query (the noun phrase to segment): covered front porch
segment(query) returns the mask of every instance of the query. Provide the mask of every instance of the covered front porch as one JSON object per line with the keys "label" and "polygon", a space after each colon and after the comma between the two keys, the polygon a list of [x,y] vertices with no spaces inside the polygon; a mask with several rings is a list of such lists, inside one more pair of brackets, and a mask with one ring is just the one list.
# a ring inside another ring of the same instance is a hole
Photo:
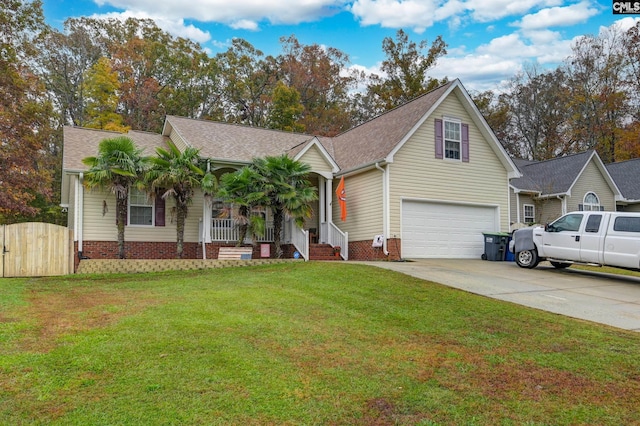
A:
{"label": "covered front porch", "polygon": [[[312,204],[313,216],[306,220],[302,228],[298,227],[293,220],[286,218],[282,228],[281,243],[285,245],[292,245],[299,256],[305,260],[314,260],[312,254],[319,251],[310,249],[315,246],[327,246],[338,252],[341,259],[348,260],[348,234],[339,229],[332,221],[332,209],[333,179],[330,173],[312,173],[309,179],[318,190],[318,200]],[[240,237],[241,218],[237,217],[237,211],[233,205],[225,205],[222,200],[205,196],[199,232],[199,243],[236,244]],[[274,243],[275,238],[272,214],[267,209],[253,212],[263,216],[266,226],[262,235],[254,236],[247,234],[241,244],[247,244]]]}

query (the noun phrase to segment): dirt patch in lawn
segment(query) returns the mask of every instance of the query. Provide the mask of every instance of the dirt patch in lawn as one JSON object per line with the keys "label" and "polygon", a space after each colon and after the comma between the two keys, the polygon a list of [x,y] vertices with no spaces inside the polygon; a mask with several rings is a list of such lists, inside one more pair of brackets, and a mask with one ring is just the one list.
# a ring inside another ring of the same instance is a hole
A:
{"label": "dirt patch in lawn", "polygon": [[55,292],[44,292],[33,290],[28,298],[29,305],[25,316],[34,324],[20,341],[20,349],[37,352],[47,352],[53,349],[58,343],[61,337],[96,328],[105,327],[115,323],[121,318],[134,314],[155,303],[151,298],[134,291],[121,290],[107,291],[101,289],[85,288],[72,288],[67,291]]}

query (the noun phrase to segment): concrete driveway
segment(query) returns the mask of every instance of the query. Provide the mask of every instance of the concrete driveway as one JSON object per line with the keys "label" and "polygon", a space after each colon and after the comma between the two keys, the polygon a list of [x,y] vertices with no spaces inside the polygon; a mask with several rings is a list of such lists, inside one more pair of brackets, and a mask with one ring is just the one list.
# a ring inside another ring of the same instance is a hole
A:
{"label": "concrete driveway", "polygon": [[498,262],[462,259],[421,259],[402,262],[363,262],[371,265],[388,269],[488,297],[511,302],[559,314],[634,331],[640,331],[640,278],[620,276],[594,272],[583,271],[571,268],[558,270],[544,263],[531,270],[520,268],[513,262]]}

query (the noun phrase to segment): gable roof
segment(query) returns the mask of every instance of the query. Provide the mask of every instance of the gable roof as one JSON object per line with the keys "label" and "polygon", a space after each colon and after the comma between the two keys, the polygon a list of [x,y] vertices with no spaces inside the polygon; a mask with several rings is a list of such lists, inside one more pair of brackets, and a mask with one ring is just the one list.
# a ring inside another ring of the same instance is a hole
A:
{"label": "gable roof", "polygon": [[615,182],[623,196],[627,201],[640,201],[640,158],[621,162],[611,163],[605,166]]}
{"label": "gable roof", "polygon": [[614,193],[619,194],[617,186],[598,155],[594,149],[580,153],[538,162],[533,162],[525,160],[515,160],[515,162],[524,176],[510,181],[510,185],[518,192],[532,192],[542,196],[553,196],[570,194],[571,189],[587,166],[592,160],[599,169]]}
{"label": "gable roof", "polygon": [[512,178],[520,175],[517,168],[495,136],[459,80],[455,79],[405,104],[393,109],[335,137],[333,141],[333,146],[336,160],[340,166],[342,172],[354,170],[379,162],[393,162],[393,156],[430,116],[437,107],[450,95],[455,95],[483,135]]}
{"label": "gable roof", "polygon": [[[134,132],[128,134],[141,148],[161,146],[169,137],[182,146],[186,145],[200,150],[201,155],[218,162],[233,164],[247,164],[257,157],[284,155],[285,153],[297,159],[315,144],[328,163],[334,166],[334,173],[353,171],[369,167],[378,162],[393,162],[393,156],[446,98],[451,95],[458,99],[506,169],[510,178],[520,176],[519,171],[495,136],[460,82],[456,79],[417,98],[332,138],[212,121],[194,119],[168,115],[161,135],[133,136]],[[102,139],[120,134],[109,132],[86,133],[88,129],[69,128],[69,132],[65,132],[65,149],[67,149],[67,139],[72,150],[79,150],[74,159],[63,167],[68,170],[85,170],[84,166],[78,160],[90,155],[95,155],[97,143]],[[82,140],[92,139],[90,146],[82,145]]]}

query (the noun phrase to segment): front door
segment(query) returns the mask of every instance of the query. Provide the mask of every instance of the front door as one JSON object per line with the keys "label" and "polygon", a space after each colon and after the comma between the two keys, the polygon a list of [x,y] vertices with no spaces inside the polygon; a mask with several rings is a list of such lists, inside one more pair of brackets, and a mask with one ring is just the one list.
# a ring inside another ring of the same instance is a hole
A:
{"label": "front door", "polygon": [[551,258],[559,259],[576,260],[580,260],[580,250],[581,244],[580,227],[583,218],[583,214],[567,214],[554,222],[548,226],[543,235],[543,248],[545,256]]}

